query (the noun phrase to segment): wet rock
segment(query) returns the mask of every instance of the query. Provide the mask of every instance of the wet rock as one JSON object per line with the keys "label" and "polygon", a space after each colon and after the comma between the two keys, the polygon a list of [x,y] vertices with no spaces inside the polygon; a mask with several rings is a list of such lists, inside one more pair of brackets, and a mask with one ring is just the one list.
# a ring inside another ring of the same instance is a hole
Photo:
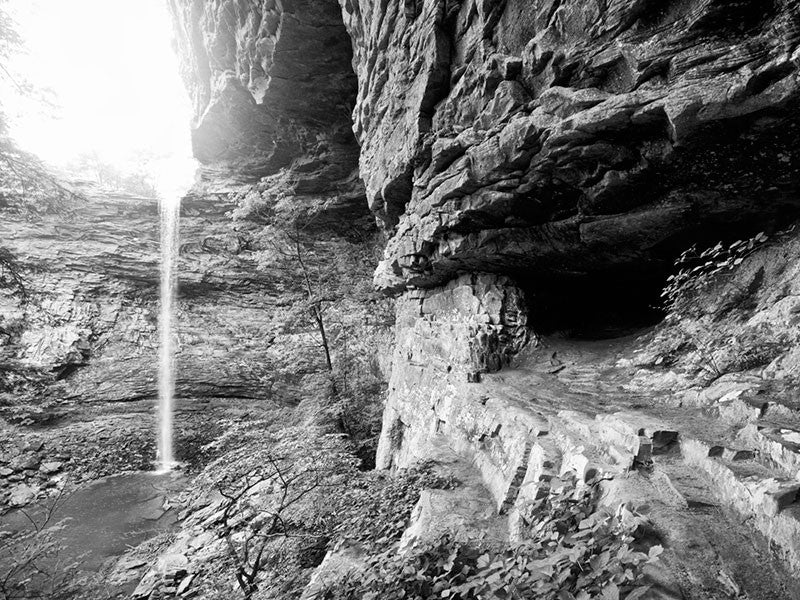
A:
{"label": "wet rock", "polygon": [[18,472],[24,470],[33,471],[38,469],[41,462],[41,458],[38,454],[31,452],[30,452],[16,456],[9,464],[9,467]]}
{"label": "wet rock", "polygon": [[164,497],[158,497],[149,501],[137,509],[142,518],[146,520],[151,520],[155,521],[159,519],[164,515],[166,511],[163,506],[164,502]]}
{"label": "wet rock", "polygon": [[[580,0],[561,1],[556,12],[522,2],[464,3],[446,10],[437,2],[426,3],[412,21],[397,3],[375,4],[369,0],[341,0],[344,22],[353,39],[359,92],[352,118],[361,149],[360,167],[370,205],[390,236],[375,282],[389,292],[417,286],[437,286],[465,271],[563,274],[647,265],[660,266],[676,240],[692,236],[715,240],[731,226],[746,229],[755,221],[782,221],[781,209],[798,212],[796,182],[780,156],[796,156],[796,107],[799,97],[796,27],[781,24],[795,23],[796,3],[766,4],[726,20],[718,18],[716,3],[690,0],[671,12],[640,3],[587,8]],[[484,136],[454,150],[453,135],[479,128]],[[714,45],[685,27],[695,18]]]}
{"label": "wet rock", "polygon": [[38,490],[26,484],[19,484],[11,489],[8,502],[10,506],[17,507],[25,506],[35,499],[38,492]]}
{"label": "wet rock", "polygon": [[51,475],[61,471],[63,467],[63,463],[58,461],[54,461],[50,462],[45,462],[40,465],[39,470],[46,475]]}

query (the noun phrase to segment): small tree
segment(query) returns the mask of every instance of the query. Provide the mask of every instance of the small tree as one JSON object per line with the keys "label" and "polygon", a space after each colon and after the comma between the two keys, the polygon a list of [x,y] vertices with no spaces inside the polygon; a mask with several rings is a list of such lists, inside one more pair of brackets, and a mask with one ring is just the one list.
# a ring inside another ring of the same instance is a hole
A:
{"label": "small tree", "polygon": [[380,360],[382,346],[389,345],[389,331],[394,322],[393,301],[373,289],[372,276],[381,252],[381,237],[371,223],[357,219],[347,228],[339,223],[335,228],[323,221],[325,214],[304,209],[288,210],[293,198],[272,196],[270,189],[260,193],[258,185],[236,198],[238,205],[233,212],[234,219],[258,224],[258,228],[248,241],[248,248],[254,251],[261,271],[270,277],[287,305],[285,313],[276,314],[277,332],[301,333],[300,338],[312,339],[319,350],[306,351],[301,347],[298,354],[286,356],[268,369],[271,377],[284,373],[289,377],[297,376],[299,364],[295,357],[307,366],[309,357],[318,357],[321,365],[310,367],[327,373],[330,393],[325,404],[325,415],[340,431],[348,434],[358,445],[358,453],[367,469],[373,464],[381,417],[381,400],[386,384]]}
{"label": "small tree", "polygon": [[377,316],[376,320],[385,328],[393,323],[390,302],[376,293],[370,286],[375,259],[372,250],[376,244],[371,239],[354,242],[332,237],[315,237],[308,233],[309,225],[281,226],[274,224],[265,227],[257,237],[258,256],[261,269],[276,272],[284,284],[285,296],[291,299],[291,307],[283,319],[290,327],[311,327],[315,331],[329,377],[334,399],[348,388],[348,375],[352,370],[348,358],[348,345],[352,345],[353,351],[358,351],[358,344],[353,342],[355,321],[364,321],[368,316],[364,314],[367,304]]}
{"label": "small tree", "polygon": [[326,299],[322,297],[314,287],[309,269],[304,258],[305,250],[302,242],[299,227],[290,239],[293,243],[295,258],[302,274],[305,285],[307,307],[315,323],[320,336],[320,344],[324,352],[327,369],[331,376],[332,392],[337,395],[337,391],[329,341],[326,329],[324,316]]}
{"label": "small tree", "polygon": [[66,558],[64,545],[58,541],[58,533],[64,526],[64,521],[56,521],[57,513],[68,497],[62,490],[39,511],[19,509],[28,524],[10,531],[0,531],[0,598],[7,600],[67,600],[82,596],[91,588],[93,597],[100,599],[108,596],[92,577],[82,572],[80,558]]}
{"label": "small tree", "polygon": [[225,456],[225,463],[232,468],[214,484],[224,500],[217,524],[217,533],[224,541],[237,584],[245,599],[251,599],[258,589],[260,576],[272,564],[269,555],[276,545],[291,539],[312,542],[324,537],[324,531],[319,526],[319,505],[324,503],[328,490],[343,487],[343,482],[355,472],[356,461],[339,436],[326,434],[316,427],[292,427],[281,431],[275,438],[262,440],[264,450],[254,452],[250,446]]}

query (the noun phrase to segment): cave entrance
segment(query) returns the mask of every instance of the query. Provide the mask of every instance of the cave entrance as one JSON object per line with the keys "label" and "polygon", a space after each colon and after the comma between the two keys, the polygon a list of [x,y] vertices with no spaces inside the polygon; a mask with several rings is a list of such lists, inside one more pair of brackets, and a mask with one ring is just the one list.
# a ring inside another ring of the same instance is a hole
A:
{"label": "cave entrance", "polygon": [[584,340],[616,338],[626,336],[659,323],[664,317],[661,296],[667,273],[664,269],[608,270],[590,273],[577,273],[519,278],[525,291],[529,309],[529,324],[536,333],[543,335],[555,335]]}

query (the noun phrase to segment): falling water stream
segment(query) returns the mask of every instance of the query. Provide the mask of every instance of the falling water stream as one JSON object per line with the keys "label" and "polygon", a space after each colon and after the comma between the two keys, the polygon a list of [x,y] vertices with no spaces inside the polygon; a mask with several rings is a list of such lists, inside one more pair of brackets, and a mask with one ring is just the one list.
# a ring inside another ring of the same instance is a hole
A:
{"label": "falling water stream", "polygon": [[173,419],[175,384],[175,303],[177,287],[177,263],[179,247],[179,231],[180,195],[169,195],[160,200],[159,206],[161,231],[160,300],[159,328],[160,334],[158,406],[158,439],[157,470],[161,472],[169,471],[176,465],[173,447]]}

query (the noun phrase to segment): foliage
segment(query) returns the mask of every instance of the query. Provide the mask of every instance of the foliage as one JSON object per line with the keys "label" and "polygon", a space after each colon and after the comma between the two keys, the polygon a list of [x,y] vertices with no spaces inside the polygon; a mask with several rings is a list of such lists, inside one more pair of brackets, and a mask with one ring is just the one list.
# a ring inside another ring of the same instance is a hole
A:
{"label": "foliage", "polygon": [[[353,453],[359,458],[361,470],[372,470],[375,466],[375,457],[380,436],[382,423],[383,403],[379,401],[384,391],[385,385],[382,375],[378,372],[356,368],[351,371],[352,375],[344,380],[348,383],[329,408],[329,413],[336,422],[340,430],[346,434],[354,445]],[[374,357],[374,353],[363,358]]]}
{"label": "foliage", "polygon": [[279,217],[265,207],[272,206],[255,191],[239,199],[239,206],[234,212],[234,218],[260,221],[262,225],[252,242],[259,269],[269,274],[280,292],[285,308],[274,316],[281,333],[295,335],[295,352],[303,355],[282,365],[271,365],[270,376],[290,379],[297,374],[300,361],[309,372],[308,358],[317,357],[317,372],[324,373],[329,383],[325,409],[330,421],[358,445],[357,453],[364,468],[372,468],[380,427],[383,394],[387,386],[379,360],[382,348],[389,345],[389,331],[394,322],[392,301],[372,290],[371,280],[380,244],[376,234],[365,235],[355,227],[349,236],[320,233],[313,219],[295,223]]}
{"label": "foliage", "polygon": [[776,333],[768,323],[759,323],[749,330],[729,340],[729,344],[726,350],[730,357],[729,371],[743,371],[757,368],[770,363],[774,359],[784,353],[791,344],[786,332]]}
{"label": "foliage", "polygon": [[157,197],[158,193],[150,173],[143,168],[154,158],[142,152],[137,153],[133,160],[134,168],[125,169],[104,160],[95,152],[81,154],[67,167],[71,175],[90,178],[102,186],[120,192],[124,192],[145,197]]}
{"label": "foliage", "polygon": [[[38,214],[62,211],[79,196],[65,185],[35,156],[19,148],[10,135],[7,121],[4,114],[0,111],[0,208],[9,208],[27,213]],[[43,91],[35,89],[16,74],[12,74],[7,67],[8,59],[22,50],[22,41],[16,30],[15,24],[3,7],[4,1],[0,0],[0,78],[10,83],[17,92],[27,97],[38,96],[39,102],[45,102]],[[0,257],[0,263],[5,261]]]}
{"label": "foliage", "polygon": [[[261,428],[256,424],[241,429],[236,439],[220,440],[221,444],[237,444],[211,463],[198,481],[202,487],[216,489],[222,499],[220,512],[214,529],[218,537],[224,541],[227,561],[244,598],[250,598],[258,591],[262,580],[274,583],[274,577],[264,577],[265,572],[271,574],[280,567],[286,572],[294,571],[290,565],[297,567],[303,547],[319,545],[325,533],[319,526],[318,510],[325,506],[330,490],[346,488],[348,479],[356,472],[356,460],[342,436],[328,434],[320,428],[307,425],[285,425],[281,428]],[[302,578],[295,571],[296,579]]]}
{"label": "foliage", "polygon": [[[725,373],[753,369],[767,364],[785,351],[789,345],[788,335],[775,331],[766,322],[746,327],[727,328],[720,322],[723,317],[737,311],[743,319],[754,298],[752,283],[743,286],[729,285],[723,296],[716,294],[717,302],[708,293],[712,285],[719,285],[723,274],[733,272],[745,259],[768,241],[768,236],[763,231],[752,237],[726,245],[721,242],[702,251],[693,246],[682,253],[675,263],[676,272],[670,276],[662,293],[667,314],[658,339],[668,342],[669,349],[655,360],[655,365],[673,363],[680,354],[687,354],[689,363],[695,367],[695,374],[707,381],[714,380]],[[752,281],[759,282],[757,273]],[[728,322],[732,322],[732,317],[728,315]]]}
{"label": "foliage", "polygon": [[[236,563],[235,576],[245,598],[250,598],[258,588],[257,582],[269,543],[275,539],[291,535],[289,522],[293,509],[325,484],[329,474],[318,471],[317,465],[307,463],[300,466],[288,457],[268,454],[264,465],[243,477],[241,481],[230,483],[226,486],[220,484],[219,491],[225,499],[221,520],[221,534],[225,539],[229,557]],[[267,489],[272,497],[268,503],[257,503],[254,499],[260,489]]]}
{"label": "foliage", "polygon": [[667,278],[667,283],[661,294],[668,319],[675,320],[682,314],[692,297],[711,283],[717,274],[732,270],[739,265],[762,244],[769,239],[763,231],[751,238],[744,240],[738,240],[729,245],[725,245],[721,242],[700,252],[695,244],[684,251],[676,260],[674,264],[676,272]]}
{"label": "foliage", "polygon": [[659,555],[662,549],[655,545],[647,553],[636,550],[636,533],[642,518],[624,506],[614,512],[597,505],[599,480],[586,485],[578,484],[573,476],[556,483],[549,494],[528,506],[526,524],[530,539],[519,546],[496,550],[486,547],[478,541],[461,542],[448,535],[418,549],[410,556],[399,556],[394,547],[369,558],[365,570],[346,575],[340,583],[325,590],[321,596],[326,600],[429,598],[436,597],[462,600],[484,598],[535,598],[545,600],[585,600],[596,598],[635,600],[648,589],[639,585],[642,566]]}
{"label": "foliage", "polygon": [[326,551],[341,540],[361,544],[372,552],[379,552],[397,543],[406,527],[422,489],[454,487],[459,482],[437,474],[430,463],[399,471],[394,477],[382,472],[360,470],[360,460],[354,453],[356,446],[344,435],[327,433],[327,429],[302,422],[287,409],[263,421],[231,421],[230,430],[208,445],[207,456],[214,456],[183,502],[205,508],[213,501],[210,514],[216,515],[204,526],[212,529],[219,544],[218,554],[196,585],[212,594],[230,595],[232,578],[239,597],[292,598],[300,595],[312,571],[321,561]]}
{"label": "foliage", "polygon": [[[211,471],[215,478],[218,471],[228,468],[229,456],[236,457],[238,452],[249,445],[265,443],[265,438],[275,435],[284,427],[294,424],[292,409],[279,407],[266,412],[261,419],[248,419],[235,418],[223,419],[220,423],[221,434],[197,450],[200,455],[203,464],[209,466],[206,472]],[[212,486],[215,480],[210,479],[203,482]]]}
{"label": "foliage", "polygon": [[4,130],[0,123],[0,207],[29,216],[39,216],[49,214],[69,212],[74,202],[81,200],[82,196],[61,181],[35,156],[20,149]]}
{"label": "foliage", "polygon": [[0,597],[6,600],[68,600],[81,597],[91,588],[93,598],[108,598],[98,578],[81,570],[81,559],[65,558],[65,547],[58,541],[58,534],[64,522],[55,522],[55,515],[67,497],[61,491],[40,513],[35,514],[23,509],[19,511],[27,520],[27,526],[18,527],[8,531],[0,531]]}

